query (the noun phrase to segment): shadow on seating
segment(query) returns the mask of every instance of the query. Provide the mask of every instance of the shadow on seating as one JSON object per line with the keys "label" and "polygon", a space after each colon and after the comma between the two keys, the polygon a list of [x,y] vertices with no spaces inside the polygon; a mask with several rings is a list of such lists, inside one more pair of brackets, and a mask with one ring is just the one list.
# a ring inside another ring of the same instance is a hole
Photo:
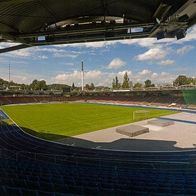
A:
{"label": "shadow on seating", "polygon": [[44,139],[58,142],[59,143],[69,145],[75,147],[91,148],[100,149],[119,150],[140,151],[176,151],[191,150],[196,149],[196,145],[196,144],[193,144],[195,147],[191,148],[184,148],[176,147],[177,142],[175,141],[154,140],[136,139],[131,139],[122,138],[112,142],[94,142],[74,137],[59,135],[48,133],[43,133],[45,132],[39,133],[30,129],[22,127],[23,130],[28,133],[34,136]]}
{"label": "shadow on seating", "polygon": [[66,137],[68,136],[54,134],[48,133],[47,134],[45,130],[45,134],[43,130],[41,133],[28,128],[22,127],[20,128],[25,132],[37,137],[40,138],[53,141],[64,139],[68,138]]}

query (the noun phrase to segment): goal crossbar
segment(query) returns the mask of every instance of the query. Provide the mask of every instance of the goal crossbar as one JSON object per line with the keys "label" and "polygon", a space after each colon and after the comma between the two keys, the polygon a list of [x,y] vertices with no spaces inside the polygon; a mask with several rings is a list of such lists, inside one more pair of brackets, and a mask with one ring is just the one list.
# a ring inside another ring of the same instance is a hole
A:
{"label": "goal crossbar", "polygon": [[133,120],[136,120],[137,116],[141,116],[147,118],[149,113],[149,111],[147,110],[136,110],[138,111],[134,111],[133,114]]}

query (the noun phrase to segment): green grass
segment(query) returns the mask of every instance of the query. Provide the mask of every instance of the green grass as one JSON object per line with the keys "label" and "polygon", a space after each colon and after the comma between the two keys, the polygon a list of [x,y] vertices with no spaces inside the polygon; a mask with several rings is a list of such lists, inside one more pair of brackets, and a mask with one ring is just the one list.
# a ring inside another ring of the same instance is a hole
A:
{"label": "green grass", "polygon": [[[70,103],[65,104],[43,104],[29,105],[7,106],[3,106],[2,109],[22,128],[26,131],[36,136],[51,140],[55,140],[60,139],[67,136],[72,136],[80,134],[120,125],[133,122],[133,111],[144,110],[143,108],[116,106],[105,105],[89,104]],[[148,118],[157,117],[161,116],[175,113],[175,112],[167,110],[149,109],[145,109],[149,111]]]}

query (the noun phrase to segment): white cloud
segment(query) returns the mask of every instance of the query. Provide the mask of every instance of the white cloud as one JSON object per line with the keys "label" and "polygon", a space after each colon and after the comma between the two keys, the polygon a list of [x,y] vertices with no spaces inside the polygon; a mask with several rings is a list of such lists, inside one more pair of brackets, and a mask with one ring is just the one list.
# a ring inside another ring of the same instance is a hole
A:
{"label": "white cloud", "polygon": [[30,56],[31,56],[32,53],[31,52],[29,48],[28,49],[24,49],[12,51],[13,52],[3,53],[2,56],[8,57],[12,57],[10,58],[15,57],[22,58],[26,58]]}
{"label": "white cloud", "polygon": [[[31,50],[29,50],[33,48],[25,48],[27,49],[23,49],[10,52],[1,54],[1,56],[10,57],[21,57],[19,58],[23,57],[27,57],[31,56]],[[19,43],[15,43],[5,42],[1,42],[0,45],[0,49],[1,49],[14,46],[19,45],[21,44]]]}
{"label": "white cloud", "polygon": [[188,29],[186,37],[180,40],[177,40],[178,43],[182,43],[190,41],[196,40],[196,25],[194,25],[194,26]]}
{"label": "white cloud", "polygon": [[152,72],[149,70],[146,69],[142,70],[140,73],[139,71],[139,75],[143,75],[142,76],[151,74]]}
{"label": "white cloud", "polygon": [[23,57],[27,57],[31,56],[31,52],[30,49],[20,49],[22,50],[18,50],[11,52],[11,54],[16,56]]}
{"label": "white cloud", "polygon": [[[89,83],[93,83],[96,85],[98,85],[111,86],[113,78],[115,78],[115,76],[118,76],[120,82],[122,82],[125,72],[127,72],[130,79],[132,81],[135,83],[138,82],[143,82],[148,79],[152,80],[152,82],[157,83],[171,83],[177,76],[177,75],[165,72],[157,73],[154,72],[150,70],[145,69],[139,72],[134,72],[134,74],[131,70],[127,70],[116,72],[106,72],[95,70],[87,71],[85,74],[85,84]],[[63,83],[71,85],[74,82],[76,86],[81,86],[81,72],[77,71],[72,71],[74,72],[67,72],[60,74],[56,75],[52,80],[52,82],[59,83]]]}
{"label": "white cloud", "polygon": [[[76,70],[72,72],[68,72],[56,75],[53,80],[58,83],[62,83],[71,84],[74,82],[77,85],[81,85],[81,72]],[[101,81],[102,73],[101,71],[95,70],[91,70],[93,71],[89,71],[85,72],[85,83],[89,83],[93,82],[97,83],[97,82]]]}
{"label": "white cloud", "polygon": [[80,53],[78,52],[65,50],[65,49],[55,47],[51,46],[53,47],[38,47],[32,48],[32,51],[35,52],[39,53],[41,52],[45,52],[47,55],[52,56],[58,58],[66,58],[64,57],[72,58],[76,58]]}
{"label": "white cloud", "polygon": [[158,74],[157,73],[153,73],[152,76],[152,78],[157,78]]}
{"label": "white cloud", "polygon": [[153,49],[149,49],[149,50],[142,54],[140,54],[136,56],[136,60],[141,61],[148,61],[157,60],[164,59],[166,57],[167,53],[168,53],[166,49],[158,48],[151,48]]}
{"label": "white cloud", "polygon": [[[76,58],[81,52],[72,51],[63,49],[64,48],[59,48],[55,46],[47,46],[49,47],[43,46],[40,47],[36,46],[37,47],[32,47],[24,49],[13,51],[6,53],[2,53],[1,56],[3,57],[16,58],[14,57],[23,58],[32,57],[35,59],[48,59],[48,57],[63,58]],[[19,44],[7,43],[0,43],[0,49],[17,45]]]}
{"label": "white cloud", "polygon": [[168,65],[172,65],[176,63],[174,62],[176,61],[167,59],[165,60],[160,61],[160,63],[159,64],[164,66]]}
{"label": "white cloud", "polygon": [[41,55],[37,57],[40,59],[43,59],[44,60],[49,58],[45,55]]}
{"label": "white cloud", "polygon": [[177,78],[177,75],[176,74],[172,74],[167,72],[161,72],[158,77],[160,77],[156,80],[159,82],[165,83],[172,82]]}
{"label": "white cloud", "polygon": [[[28,84],[30,83],[35,79],[41,80],[39,79],[44,77],[38,74],[30,73],[24,70],[18,69],[16,68],[18,67],[12,67],[11,70],[11,80],[18,83],[23,83]],[[6,80],[8,80],[8,71],[7,67],[0,67],[0,78],[2,78]],[[45,79],[49,81],[49,78],[47,78]]]}
{"label": "white cloud", "polygon": [[0,49],[1,49],[14,46],[21,44],[19,43],[5,42],[1,42],[0,45]]}
{"label": "white cloud", "polygon": [[74,73],[70,73],[58,74],[55,78],[55,80],[60,83],[65,82],[70,82],[68,81],[72,78],[75,79],[79,79],[80,76],[81,78],[81,73],[77,71],[72,72]]}
{"label": "white cloud", "polygon": [[[173,81],[177,76],[177,75],[165,72],[157,73],[150,71],[152,70],[145,69],[139,72],[133,72],[130,70],[125,70],[117,72],[107,72],[96,70],[90,70],[86,72],[85,73],[85,84],[90,83],[94,83],[95,85],[106,86],[111,86],[113,78],[116,76],[118,76],[120,82],[122,82],[125,72],[127,72],[129,77],[131,81],[136,82],[143,82],[147,79],[149,79],[153,81],[151,82],[158,83],[168,83]],[[63,72],[54,76],[46,76],[43,78],[43,75],[36,74],[32,74],[25,71],[22,72],[16,69],[12,72],[15,73],[11,75],[11,79],[16,82],[21,83],[31,83],[34,79],[38,79],[38,80],[42,79],[46,80],[48,84],[49,83],[60,83],[67,84],[71,85],[74,82],[76,86],[81,86],[81,72],[76,70],[71,72]],[[0,68],[0,78],[8,79],[8,70],[5,68]]]}
{"label": "white cloud", "polygon": [[125,71],[121,71],[117,73],[117,77],[118,76],[123,78],[124,75],[127,71],[128,76],[132,76],[132,71],[130,70],[123,70]]}
{"label": "white cloud", "polygon": [[72,47],[81,48],[102,48],[115,45],[117,44],[130,45],[138,45],[144,47],[150,47],[154,45],[157,41],[157,39],[153,38],[141,38],[139,39],[131,39],[110,41],[101,41],[97,42],[79,43],[67,44],[55,45],[55,47],[60,48]]}
{"label": "white cloud", "polygon": [[165,72],[158,73],[154,72],[153,72],[150,70],[144,70],[140,72],[133,75],[134,76],[133,79],[134,82],[143,82],[148,79],[149,79],[154,83],[158,84],[165,83],[171,83],[177,76],[177,75]]}
{"label": "white cloud", "polygon": [[110,69],[115,69],[120,68],[126,65],[126,62],[120,59],[120,58],[116,58],[114,59],[106,66]]}
{"label": "white cloud", "polygon": [[195,47],[191,45],[187,45],[185,46],[180,48],[175,52],[179,55],[183,55],[194,49]]}
{"label": "white cloud", "polygon": [[125,74],[127,72],[129,78],[131,79],[133,76],[132,71],[130,70],[123,70],[125,71],[120,71],[116,73],[111,73],[109,79],[110,77],[110,85],[112,80],[116,75],[120,81],[121,82],[122,82]]}
{"label": "white cloud", "polygon": [[94,42],[80,43],[66,44],[54,45],[55,47],[60,48],[70,47],[83,48],[100,48],[107,47],[107,46],[116,44],[118,41],[97,41],[99,42]]}
{"label": "white cloud", "polygon": [[89,71],[85,73],[86,78],[88,79],[92,79],[92,80],[97,77],[100,77],[101,75],[101,71],[95,70],[91,70],[93,71]]}
{"label": "white cloud", "polygon": [[[88,83],[92,83],[92,82],[96,85],[100,85],[100,86],[104,85],[107,86],[111,86],[112,82],[112,79],[116,76],[118,76],[119,80],[122,80],[125,73],[126,71],[128,74],[130,78],[132,76],[132,72],[130,70],[126,70],[118,72],[104,72],[96,70],[92,70],[90,71],[85,72],[85,76],[84,78],[85,84]],[[70,86],[73,82],[77,85],[80,86],[81,84],[81,72],[77,71],[72,71],[74,72],[68,72],[56,75],[53,79],[53,82],[70,84]]]}

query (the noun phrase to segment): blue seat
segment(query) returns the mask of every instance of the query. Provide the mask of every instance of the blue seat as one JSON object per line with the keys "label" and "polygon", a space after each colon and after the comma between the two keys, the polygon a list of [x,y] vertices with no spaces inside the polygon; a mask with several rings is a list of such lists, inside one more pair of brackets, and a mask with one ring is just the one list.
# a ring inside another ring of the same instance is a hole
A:
{"label": "blue seat", "polygon": [[[37,195],[35,196],[44,195],[110,195],[160,195],[196,195],[196,172],[194,163],[189,162],[190,156],[196,154],[196,152],[181,153],[179,157],[178,153],[157,153],[156,155],[152,153],[117,152],[93,150],[59,145],[34,138],[24,133],[16,126],[2,125],[0,129],[0,193],[10,195]],[[189,161],[185,164],[182,163],[182,160]]]}

